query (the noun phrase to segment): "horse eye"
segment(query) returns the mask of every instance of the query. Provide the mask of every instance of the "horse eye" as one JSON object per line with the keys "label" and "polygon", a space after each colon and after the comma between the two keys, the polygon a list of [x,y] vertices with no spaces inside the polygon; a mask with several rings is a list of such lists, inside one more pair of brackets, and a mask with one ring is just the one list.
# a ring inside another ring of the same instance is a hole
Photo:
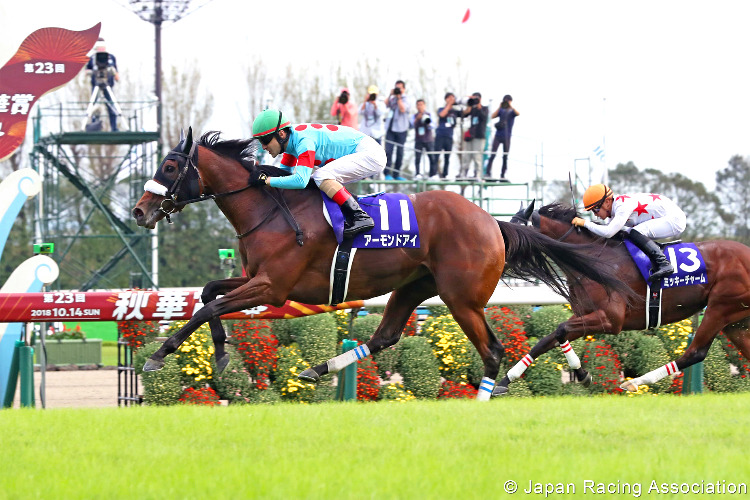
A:
{"label": "horse eye", "polygon": [[168,164],[170,165],[165,165],[165,169],[164,167],[165,173],[172,173],[175,169],[174,165]]}

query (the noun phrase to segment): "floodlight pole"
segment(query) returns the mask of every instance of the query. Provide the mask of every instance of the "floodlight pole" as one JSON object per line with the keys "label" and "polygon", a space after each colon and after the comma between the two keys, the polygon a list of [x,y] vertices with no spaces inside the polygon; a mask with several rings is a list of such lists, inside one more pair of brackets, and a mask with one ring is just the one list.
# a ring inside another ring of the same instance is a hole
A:
{"label": "floodlight pole", "polygon": [[157,158],[161,159],[162,149],[162,142],[161,138],[162,126],[162,95],[161,68],[162,64],[161,59],[161,27],[163,20],[163,14],[161,0],[156,0],[154,4],[154,11],[153,22],[155,29],[155,95],[157,99],[157,130],[158,134],[157,145]]}

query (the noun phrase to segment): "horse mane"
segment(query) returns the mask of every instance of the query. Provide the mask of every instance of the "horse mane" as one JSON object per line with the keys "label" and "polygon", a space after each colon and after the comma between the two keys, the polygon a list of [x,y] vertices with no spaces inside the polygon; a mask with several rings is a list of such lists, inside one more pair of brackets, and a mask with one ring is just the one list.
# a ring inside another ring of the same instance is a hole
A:
{"label": "horse mane", "polygon": [[565,222],[571,222],[573,218],[577,216],[577,210],[573,207],[559,202],[555,202],[539,208],[539,215],[552,219]]}
{"label": "horse mane", "polygon": [[277,177],[291,175],[288,171],[269,165],[261,165],[253,166],[242,154],[255,139],[240,139],[220,140],[221,131],[210,131],[203,134],[198,141],[197,144],[206,148],[220,155],[234,160],[242,164],[244,168],[251,171],[257,167],[271,176]]}

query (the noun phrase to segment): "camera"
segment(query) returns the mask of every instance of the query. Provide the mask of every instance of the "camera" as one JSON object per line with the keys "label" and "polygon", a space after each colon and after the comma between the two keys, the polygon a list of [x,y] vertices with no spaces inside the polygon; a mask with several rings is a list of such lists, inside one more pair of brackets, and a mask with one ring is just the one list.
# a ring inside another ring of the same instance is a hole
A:
{"label": "camera", "polygon": [[469,98],[461,99],[456,101],[456,104],[463,105],[471,107],[476,105],[480,102],[478,98],[474,97],[467,97]]}
{"label": "camera", "polygon": [[348,92],[342,92],[338,99],[338,102],[341,104],[347,104],[349,99],[349,95]]}
{"label": "camera", "polygon": [[369,96],[368,101],[375,101],[377,98],[377,94],[373,93],[372,92]]}
{"label": "camera", "polygon": [[425,125],[429,125],[431,122],[431,117],[429,116],[423,115],[421,119],[421,124]]}
{"label": "camera", "polygon": [[396,95],[400,95],[401,93],[401,89],[398,87],[397,87],[393,89],[393,94]]}
{"label": "camera", "polygon": [[97,52],[95,55],[95,84],[98,86],[107,86],[109,83],[109,76],[114,74],[114,68],[110,67],[109,62],[109,53],[105,52]]}

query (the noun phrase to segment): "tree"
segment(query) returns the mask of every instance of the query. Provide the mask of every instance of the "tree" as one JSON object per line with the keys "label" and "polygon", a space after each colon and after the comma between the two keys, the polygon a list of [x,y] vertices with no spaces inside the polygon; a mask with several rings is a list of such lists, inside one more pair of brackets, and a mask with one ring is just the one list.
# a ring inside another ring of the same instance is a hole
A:
{"label": "tree", "polygon": [[730,159],[726,168],[717,172],[716,177],[717,191],[725,209],[732,215],[731,220],[727,225],[728,236],[736,238],[746,244],[750,243],[750,158],[743,158],[736,154]]}
{"label": "tree", "polygon": [[703,239],[721,234],[724,225],[729,219],[728,214],[723,210],[721,201],[716,194],[708,191],[702,183],[693,181],[679,173],[666,174],[656,169],[647,169],[641,172],[631,161],[626,164],[618,164],[615,169],[608,171],[611,186],[617,192],[647,192],[663,194],[673,200],[686,214],[688,218],[688,225],[681,238],[686,240]]}
{"label": "tree", "polygon": [[214,99],[212,94],[205,90],[201,93],[200,88],[201,76],[198,61],[188,65],[186,70],[179,70],[176,66],[172,66],[162,77],[162,84],[164,91],[162,97],[162,129],[161,133],[163,144],[170,149],[178,144],[180,131],[192,125],[194,137],[202,131],[207,121],[211,117]]}

